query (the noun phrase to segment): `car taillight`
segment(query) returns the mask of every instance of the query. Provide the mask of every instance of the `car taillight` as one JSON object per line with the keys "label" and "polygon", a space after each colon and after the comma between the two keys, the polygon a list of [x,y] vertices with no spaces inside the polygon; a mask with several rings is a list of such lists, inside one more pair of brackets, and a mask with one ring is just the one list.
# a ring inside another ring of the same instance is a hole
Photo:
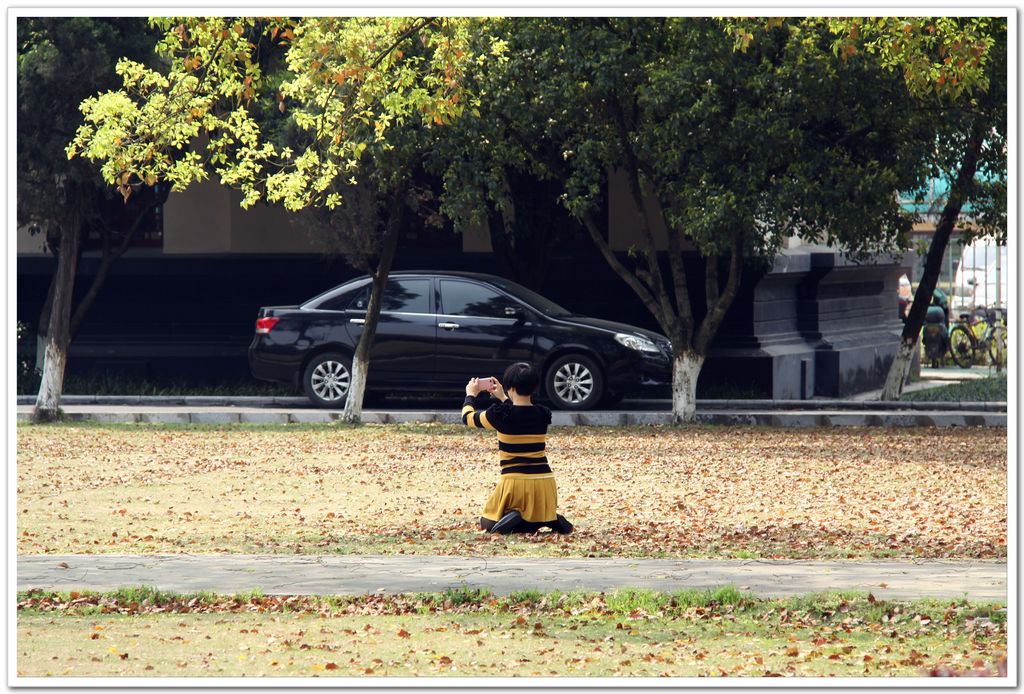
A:
{"label": "car taillight", "polygon": [[257,319],[256,324],[256,334],[266,334],[270,332],[276,324],[280,321],[280,317],[266,317]]}

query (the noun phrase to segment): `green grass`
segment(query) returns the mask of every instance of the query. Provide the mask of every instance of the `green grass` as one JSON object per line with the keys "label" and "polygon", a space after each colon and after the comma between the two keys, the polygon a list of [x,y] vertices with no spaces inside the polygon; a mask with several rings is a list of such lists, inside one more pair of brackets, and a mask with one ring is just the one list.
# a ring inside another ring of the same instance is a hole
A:
{"label": "green grass", "polygon": [[943,402],[1007,402],[1007,379],[1005,375],[981,379],[967,380],[951,385],[925,389],[904,393],[902,399],[908,401]]}
{"label": "green grass", "polygon": [[612,591],[570,591],[525,589],[498,596],[486,588],[450,587],[438,592],[379,594],[299,595],[266,595],[259,587],[227,595],[206,591],[180,593],[141,585],[120,587],[109,591],[56,591],[40,589],[16,591],[19,614],[74,614],[91,604],[105,604],[112,607],[130,608],[139,614],[152,613],[170,607],[169,612],[185,614],[208,606],[224,612],[245,610],[252,606],[262,612],[273,612],[290,605],[293,610],[319,613],[324,607],[343,610],[353,606],[397,614],[419,604],[455,613],[478,611],[556,613],[586,606],[593,611],[612,616],[624,616],[639,610],[652,615],[661,613],[678,618],[694,608],[715,609],[735,615],[752,614],[761,617],[779,609],[804,617],[828,621],[838,614],[860,619],[870,619],[895,608],[908,613],[940,613],[950,610],[945,620],[952,625],[969,619],[984,618],[1005,626],[1008,612],[1002,602],[928,598],[912,600],[880,600],[863,591],[826,591],[784,598],[761,598],[730,585],[701,590],[690,589],[668,592],[626,587]]}

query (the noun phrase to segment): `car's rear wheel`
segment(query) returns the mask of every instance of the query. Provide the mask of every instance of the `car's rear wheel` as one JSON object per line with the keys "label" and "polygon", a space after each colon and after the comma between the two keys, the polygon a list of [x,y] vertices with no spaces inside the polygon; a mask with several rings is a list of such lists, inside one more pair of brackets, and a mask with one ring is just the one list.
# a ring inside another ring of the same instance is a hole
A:
{"label": "car's rear wheel", "polygon": [[345,355],[338,353],[325,353],[316,356],[311,360],[304,371],[303,380],[303,387],[306,395],[317,407],[330,408],[343,408],[351,386],[351,360]]}
{"label": "car's rear wheel", "polygon": [[604,395],[604,379],[600,368],[591,358],[578,354],[570,354],[557,359],[548,367],[545,378],[545,389],[549,400],[555,408],[569,410],[586,410],[595,408]]}

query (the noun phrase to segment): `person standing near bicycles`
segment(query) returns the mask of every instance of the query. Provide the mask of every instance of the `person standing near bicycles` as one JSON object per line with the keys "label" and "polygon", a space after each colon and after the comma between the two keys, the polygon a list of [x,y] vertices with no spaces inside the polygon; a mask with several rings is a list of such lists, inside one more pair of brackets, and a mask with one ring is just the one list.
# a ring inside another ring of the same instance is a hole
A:
{"label": "person standing near bicycles", "polygon": [[[561,534],[570,534],[574,526],[557,512],[557,490],[554,476],[546,456],[546,433],[551,421],[551,410],[532,402],[532,395],[541,382],[538,371],[529,363],[521,362],[509,366],[499,383],[495,378],[485,380],[473,378],[466,384],[466,396],[461,414],[462,422],[469,427],[493,429],[497,431],[500,465],[500,481],[485,504],[480,520],[480,528],[490,533],[534,532],[546,526]],[[499,401],[482,412],[475,409],[475,397],[485,390]]]}

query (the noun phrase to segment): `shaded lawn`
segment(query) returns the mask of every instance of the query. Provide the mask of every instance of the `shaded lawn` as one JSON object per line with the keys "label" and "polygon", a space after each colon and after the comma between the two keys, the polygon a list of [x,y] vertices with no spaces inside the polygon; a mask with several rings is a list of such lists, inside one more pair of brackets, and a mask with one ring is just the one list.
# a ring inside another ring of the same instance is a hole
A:
{"label": "shaded lawn", "polygon": [[549,456],[558,481],[560,510],[577,526],[574,535],[492,536],[476,531],[477,517],[499,474],[494,434],[441,425],[340,426],[336,425],[186,427],[143,425],[17,426],[17,552],[22,553],[378,553],[547,556],[868,558],[872,557],[1002,558],[1006,556],[1007,448],[1006,429],[966,428],[937,429],[712,427],[553,428],[549,437]]}
{"label": "shaded lawn", "polygon": [[975,380],[966,380],[955,384],[913,391],[905,393],[901,396],[903,400],[910,401],[941,402],[1006,402],[1008,392],[1007,379],[1005,375]]}
{"label": "shaded lawn", "polygon": [[993,672],[1006,650],[1006,619],[1002,606],[950,601],[878,601],[862,594],[825,594],[785,600],[758,600],[726,588],[711,592],[654,593],[648,591],[554,594],[525,593],[499,598],[480,592],[386,596],[320,597],[250,596],[154,596],[154,591],[127,588],[110,595],[19,594],[16,673],[27,677],[94,676],[301,676],[600,676],[623,677],[765,676],[918,677],[940,670],[964,671],[977,667]]}

